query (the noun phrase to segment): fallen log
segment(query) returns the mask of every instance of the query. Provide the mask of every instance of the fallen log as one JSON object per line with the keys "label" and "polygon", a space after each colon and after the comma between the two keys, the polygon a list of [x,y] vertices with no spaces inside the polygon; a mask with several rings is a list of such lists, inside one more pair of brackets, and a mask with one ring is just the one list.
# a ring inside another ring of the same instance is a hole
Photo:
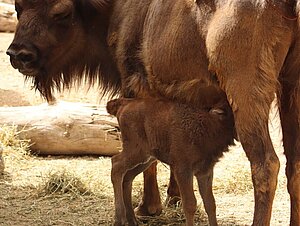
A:
{"label": "fallen log", "polygon": [[14,32],[16,28],[17,20],[15,9],[14,5],[0,2],[0,31],[3,32]]}
{"label": "fallen log", "polygon": [[36,106],[14,107],[0,107],[0,124],[11,125],[16,125],[20,133],[19,135],[21,139],[29,139],[32,145],[31,150],[43,155],[102,155],[111,156],[119,152],[121,148],[121,144],[119,136],[117,120],[106,112],[105,106],[100,107],[81,103],[59,102],[53,105],[44,104]]}

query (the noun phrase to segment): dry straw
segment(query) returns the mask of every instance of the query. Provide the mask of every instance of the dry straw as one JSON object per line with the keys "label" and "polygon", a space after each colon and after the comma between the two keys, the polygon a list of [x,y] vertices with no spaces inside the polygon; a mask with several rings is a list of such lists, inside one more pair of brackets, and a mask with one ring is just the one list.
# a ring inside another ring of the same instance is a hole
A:
{"label": "dry straw", "polygon": [[67,171],[59,171],[57,172],[50,172],[49,175],[46,175],[45,180],[39,187],[38,185],[38,193],[40,196],[59,195],[67,194],[73,197],[77,197],[87,195],[91,195],[91,193],[87,187],[81,180],[80,178],[79,178]]}
{"label": "dry straw", "polygon": [[14,150],[18,152],[19,154],[24,155],[28,155],[30,151],[30,140],[26,140],[20,139],[19,135],[26,130],[23,128],[19,129],[16,125],[2,125],[0,128],[0,143],[2,144],[3,148]]}

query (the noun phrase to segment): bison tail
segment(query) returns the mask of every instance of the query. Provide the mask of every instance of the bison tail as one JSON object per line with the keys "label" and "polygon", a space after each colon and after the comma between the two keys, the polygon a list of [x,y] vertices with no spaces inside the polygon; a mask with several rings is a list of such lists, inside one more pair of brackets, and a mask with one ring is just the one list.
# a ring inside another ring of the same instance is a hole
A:
{"label": "bison tail", "polygon": [[121,106],[123,102],[123,99],[119,98],[120,99],[114,99],[109,101],[107,104],[106,108],[108,113],[112,115],[116,116],[118,111],[119,111],[119,109]]}

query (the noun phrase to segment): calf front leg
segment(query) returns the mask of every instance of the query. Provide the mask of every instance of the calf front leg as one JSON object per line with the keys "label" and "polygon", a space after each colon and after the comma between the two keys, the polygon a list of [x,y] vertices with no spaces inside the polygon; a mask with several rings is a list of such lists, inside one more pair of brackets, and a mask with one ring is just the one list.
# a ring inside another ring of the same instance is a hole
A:
{"label": "calf front leg", "polygon": [[126,213],[123,196],[123,179],[126,172],[126,171],[123,159],[123,152],[112,157],[111,162],[112,160],[111,179],[113,185],[114,193],[115,214],[114,226],[122,226],[126,224]]}

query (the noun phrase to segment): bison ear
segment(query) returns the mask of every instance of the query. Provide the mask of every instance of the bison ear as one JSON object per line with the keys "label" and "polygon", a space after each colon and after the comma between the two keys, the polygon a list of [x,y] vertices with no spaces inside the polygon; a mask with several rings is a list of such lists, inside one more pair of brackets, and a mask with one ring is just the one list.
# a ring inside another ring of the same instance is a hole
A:
{"label": "bison ear", "polygon": [[101,12],[105,12],[110,5],[112,0],[88,0],[88,1],[97,11]]}

